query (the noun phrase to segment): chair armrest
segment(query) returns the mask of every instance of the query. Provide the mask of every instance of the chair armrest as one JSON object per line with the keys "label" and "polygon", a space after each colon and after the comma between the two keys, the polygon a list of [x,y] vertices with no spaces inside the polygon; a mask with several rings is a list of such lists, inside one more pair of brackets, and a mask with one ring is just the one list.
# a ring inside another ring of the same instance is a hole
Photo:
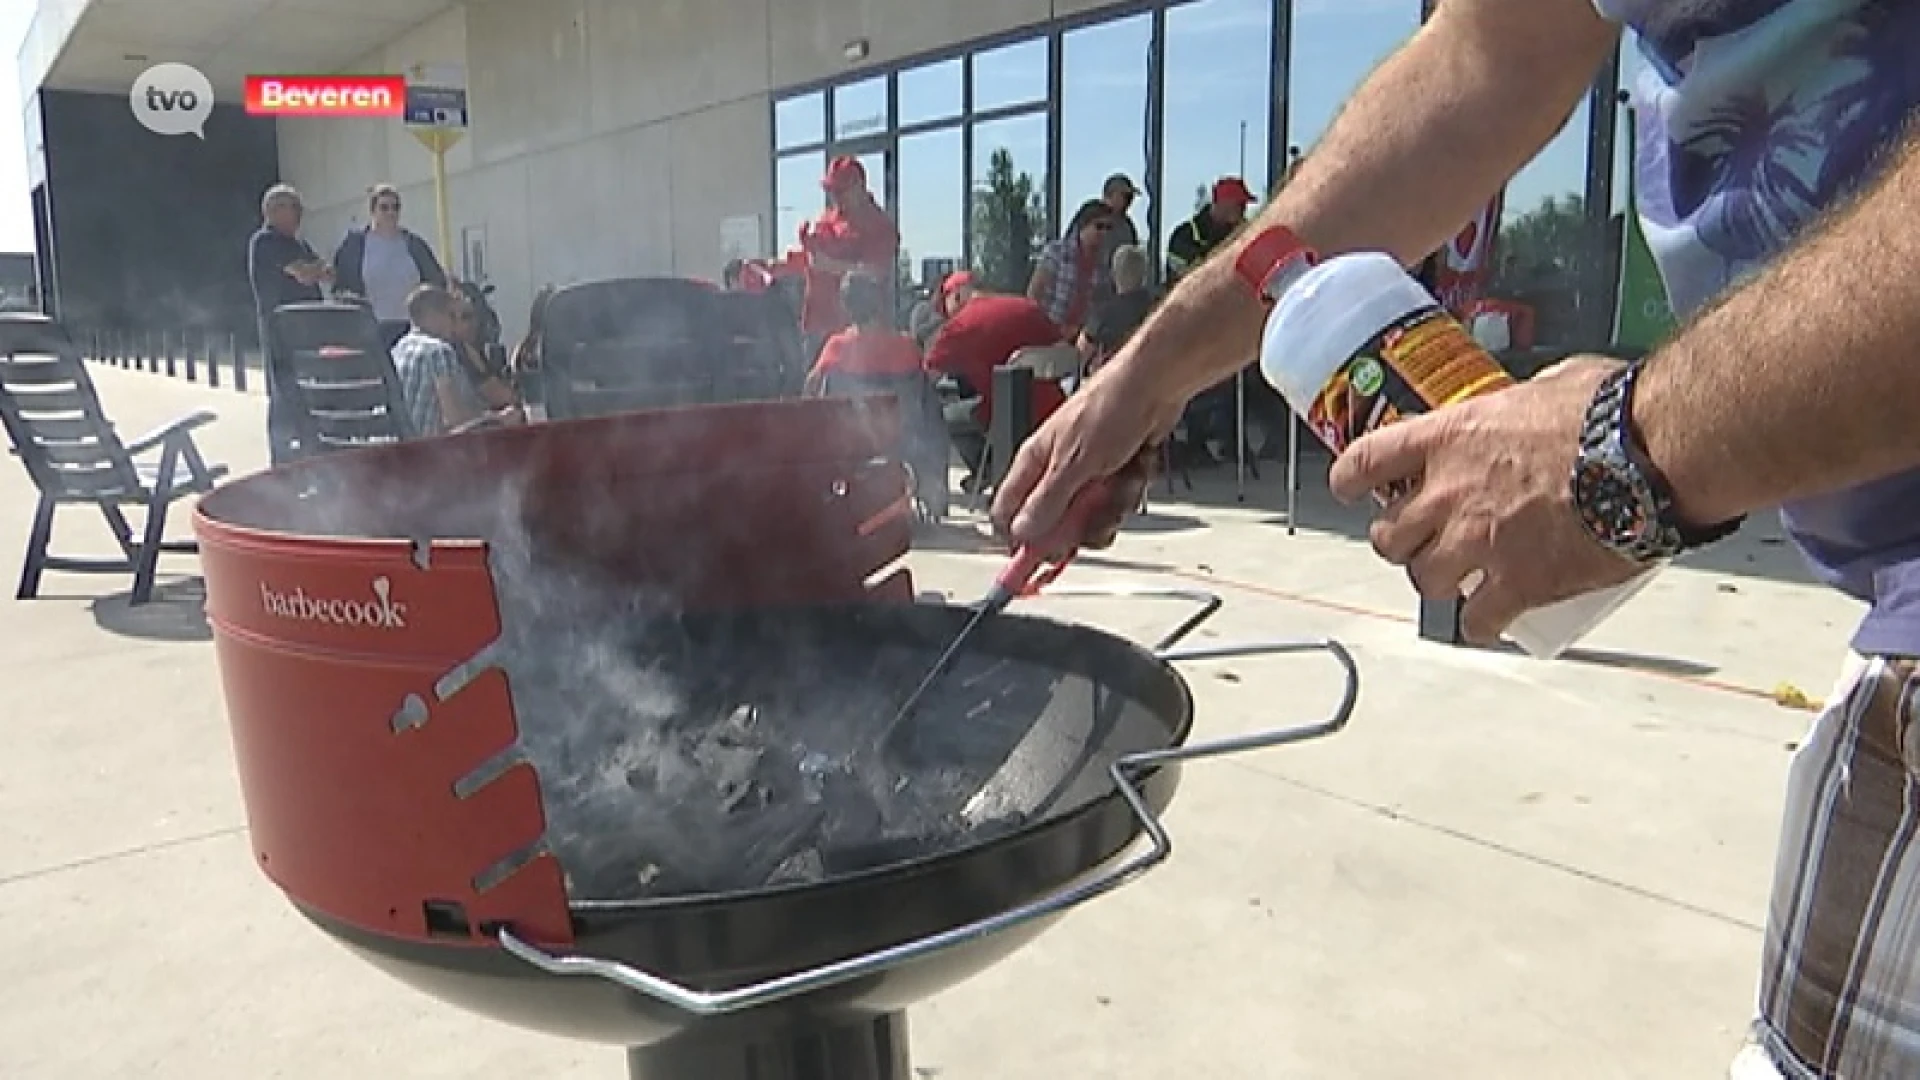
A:
{"label": "chair armrest", "polygon": [[176,419],[125,446],[129,455],[137,455],[159,446],[171,438],[192,432],[217,420],[217,414],[206,410],[200,410]]}

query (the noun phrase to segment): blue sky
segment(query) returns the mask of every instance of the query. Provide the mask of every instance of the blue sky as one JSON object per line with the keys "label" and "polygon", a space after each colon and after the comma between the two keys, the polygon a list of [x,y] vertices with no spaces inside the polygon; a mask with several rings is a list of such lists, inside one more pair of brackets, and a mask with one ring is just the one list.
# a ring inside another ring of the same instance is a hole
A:
{"label": "blue sky", "polygon": [[[1195,191],[1222,175],[1242,173],[1257,191],[1270,182],[1266,122],[1271,0],[1201,0],[1169,10],[1167,21],[1165,167],[1163,230],[1192,212]],[[1103,177],[1118,170],[1144,180],[1149,19],[1143,15],[1076,30],[1065,39],[1062,79],[1062,216],[1081,200],[1097,195]],[[1311,146],[1356,86],[1418,27],[1419,0],[1295,0],[1288,142]],[[960,135],[953,129],[902,140],[897,215],[911,257],[958,256],[963,227]],[[1587,111],[1583,104],[1557,139],[1516,178],[1507,195],[1510,215],[1532,207],[1549,195],[1577,193],[1583,188]],[[1039,101],[1046,87],[1046,50],[1037,40],[975,58],[975,110]],[[994,122],[975,131],[975,185],[989,149],[1003,147],[1043,186],[1047,132],[1042,114]],[[902,123],[958,115],[960,86],[958,62],[947,62],[901,76]],[[789,244],[798,222],[818,210],[819,156],[782,163],[776,241]],[[836,128],[851,136],[884,127],[884,84],[877,81],[836,91]],[[790,109],[778,118],[781,129],[811,128],[811,139],[786,138],[787,145],[818,139],[822,119],[815,104]],[[1135,207],[1134,219],[1145,228],[1145,204]],[[880,161],[868,161],[877,189]]]}

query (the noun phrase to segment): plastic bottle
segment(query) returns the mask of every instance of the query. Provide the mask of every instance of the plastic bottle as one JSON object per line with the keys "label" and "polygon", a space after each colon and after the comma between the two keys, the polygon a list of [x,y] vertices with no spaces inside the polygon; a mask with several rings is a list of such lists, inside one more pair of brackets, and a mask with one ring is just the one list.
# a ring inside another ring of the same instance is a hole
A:
{"label": "plastic bottle", "polygon": [[[1278,297],[1265,325],[1260,360],[1262,372],[1319,439],[1337,454],[1366,433],[1396,420],[1513,385],[1512,377],[1390,256],[1374,252],[1337,256],[1271,285]],[[1552,659],[1592,630],[1653,577],[1651,569],[1618,586],[1528,611],[1511,625],[1506,634],[1532,656]],[[1479,579],[1468,580],[1468,593]]]}

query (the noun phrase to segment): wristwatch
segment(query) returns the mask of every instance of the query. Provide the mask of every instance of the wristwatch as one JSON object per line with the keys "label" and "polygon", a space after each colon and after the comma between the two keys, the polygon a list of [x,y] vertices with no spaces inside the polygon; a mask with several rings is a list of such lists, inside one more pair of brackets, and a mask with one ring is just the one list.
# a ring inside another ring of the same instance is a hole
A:
{"label": "wristwatch", "polygon": [[1282,225],[1272,225],[1265,228],[1244,248],[1235,263],[1235,273],[1264,304],[1272,305],[1293,279],[1319,261],[1319,255],[1290,229]]}
{"label": "wristwatch", "polygon": [[1677,517],[1670,485],[1653,464],[1634,432],[1632,424],[1632,394],[1643,363],[1635,362],[1610,375],[1601,383],[1587,409],[1570,483],[1573,505],[1591,536],[1603,546],[1632,561],[1647,565],[1723,539],[1738,529],[1743,517],[1702,528],[1687,525]]}

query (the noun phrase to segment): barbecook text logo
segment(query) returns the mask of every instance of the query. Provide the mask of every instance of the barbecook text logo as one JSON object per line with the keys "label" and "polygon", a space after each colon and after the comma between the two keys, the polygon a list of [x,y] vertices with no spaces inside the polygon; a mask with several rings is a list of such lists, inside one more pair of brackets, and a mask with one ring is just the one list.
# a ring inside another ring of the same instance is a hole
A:
{"label": "barbecook text logo", "polygon": [[150,67],[137,78],[128,96],[135,119],[149,131],[164,136],[193,135],[205,140],[205,127],[215,103],[213,88],[205,75],[191,65],[169,62]]}
{"label": "barbecook text logo", "polygon": [[383,576],[371,581],[372,600],[356,600],[314,597],[297,588],[291,593],[277,592],[264,582],[260,585],[263,608],[271,615],[295,621],[340,626],[398,630],[406,629],[407,605],[391,599],[391,581]]}

